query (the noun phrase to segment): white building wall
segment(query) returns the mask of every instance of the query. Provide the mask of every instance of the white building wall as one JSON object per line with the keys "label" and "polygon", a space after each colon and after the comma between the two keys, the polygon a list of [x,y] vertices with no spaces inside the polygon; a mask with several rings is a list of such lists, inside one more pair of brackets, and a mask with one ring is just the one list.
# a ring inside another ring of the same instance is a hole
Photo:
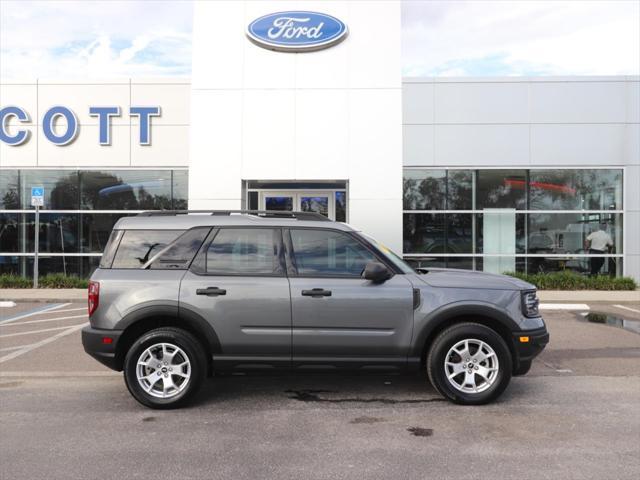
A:
{"label": "white building wall", "polygon": [[467,166],[471,168],[496,167],[624,167],[624,234],[625,274],[640,279],[640,158],[640,78],[636,76],[608,77],[471,78],[404,78],[403,102],[404,166]]}
{"label": "white building wall", "polygon": [[[0,168],[41,168],[72,167],[77,168],[188,167],[190,107],[191,90],[189,80],[175,79],[141,79],[103,80],[76,82],[40,79],[29,81],[0,81],[0,106],[18,106],[27,111],[30,121],[24,124],[11,120],[9,130],[13,134],[17,128],[29,130],[30,139],[21,145],[11,146],[0,141]],[[75,141],[67,145],[57,146],[48,141],[42,132],[42,118],[48,109],[57,105],[61,105],[71,109],[79,121],[79,130]],[[129,115],[130,106],[161,106],[161,115],[151,119],[151,145],[139,145],[138,119]],[[98,118],[89,115],[90,106],[120,106],[121,116],[111,118],[111,145],[99,145]]]}
{"label": "white building wall", "polygon": [[[396,1],[222,1],[218,2],[198,2],[195,7],[193,41],[191,148],[189,187],[190,209],[241,208],[242,180],[345,180],[349,181],[348,216],[350,223],[376,236],[393,248],[400,250],[402,231],[402,139],[400,37],[400,3]],[[297,54],[269,51],[255,45],[244,36],[247,25],[259,16],[283,10],[307,10],[327,13],[344,21],[350,29],[350,35],[339,45],[321,51]]]}

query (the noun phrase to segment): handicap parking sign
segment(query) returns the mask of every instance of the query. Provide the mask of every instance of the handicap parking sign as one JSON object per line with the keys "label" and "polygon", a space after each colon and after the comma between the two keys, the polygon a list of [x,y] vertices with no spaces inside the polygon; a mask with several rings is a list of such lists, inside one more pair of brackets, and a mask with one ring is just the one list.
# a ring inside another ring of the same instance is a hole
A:
{"label": "handicap parking sign", "polygon": [[44,204],[44,187],[31,187],[31,205],[34,206],[43,206]]}

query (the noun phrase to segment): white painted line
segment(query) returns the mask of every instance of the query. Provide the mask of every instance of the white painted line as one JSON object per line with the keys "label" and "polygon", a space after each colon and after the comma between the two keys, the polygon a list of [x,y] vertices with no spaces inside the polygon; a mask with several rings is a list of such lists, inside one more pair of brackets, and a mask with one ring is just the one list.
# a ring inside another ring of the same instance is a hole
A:
{"label": "white painted line", "polygon": [[628,307],[621,305],[617,305],[617,304],[612,306],[629,311],[637,313],[640,313],[640,310]]}
{"label": "white painted line", "polygon": [[10,337],[27,335],[55,331],[66,329],[71,327],[75,327],[85,325],[83,324],[81,325],[77,325],[58,327],[38,330],[34,331],[20,332],[0,335],[0,338],[5,338]]}
{"label": "white painted line", "polygon": [[73,333],[77,331],[81,328],[89,324],[87,321],[86,323],[74,326],[71,327],[51,337],[45,339],[39,342],[26,346],[22,349],[13,352],[0,358],[0,364],[18,357],[31,351],[35,349],[53,342],[58,339]]}
{"label": "white painted line", "polygon": [[3,325],[20,319],[47,312],[51,312],[58,309],[72,304],[70,303],[63,304],[59,304],[46,308],[40,309],[37,311],[28,313],[7,319],[0,322]]}
{"label": "white painted line", "polygon": [[66,320],[79,318],[88,317],[88,314],[82,314],[84,315],[79,315],[62,317],[45,319],[13,323],[4,325],[0,325],[0,328],[5,327],[10,327],[19,326],[27,324],[33,324],[47,322],[62,320]]}
{"label": "white painted line", "polygon": [[27,347],[29,347],[31,344],[27,345],[25,345],[10,347],[0,348],[0,352],[7,351],[11,351]]}
{"label": "white painted line", "polygon": [[12,301],[0,301],[0,308],[11,308],[16,306],[16,303]]}
{"label": "white painted line", "polygon": [[[68,309],[60,310],[55,310],[54,314],[55,313],[63,313],[77,311],[83,310],[87,311],[87,306],[82,306],[84,307]],[[44,313],[50,313],[48,312],[39,312],[34,315],[38,315]]]}
{"label": "white painted line", "polygon": [[585,304],[571,304],[549,303],[542,303],[538,306],[540,310],[590,310],[589,306]]}

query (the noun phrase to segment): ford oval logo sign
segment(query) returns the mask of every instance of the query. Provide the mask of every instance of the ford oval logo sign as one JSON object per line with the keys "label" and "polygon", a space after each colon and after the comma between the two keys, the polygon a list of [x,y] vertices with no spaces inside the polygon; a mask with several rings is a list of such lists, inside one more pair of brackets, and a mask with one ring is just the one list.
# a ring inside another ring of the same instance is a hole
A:
{"label": "ford oval logo sign", "polygon": [[348,34],[347,25],[340,20],[332,16],[316,12],[302,11],[288,11],[270,14],[259,18],[250,23],[247,29],[247,35],[251,41],[264,48],[274,50],[290,52],[301,52],[318,50],[330,47],[342,41]]}

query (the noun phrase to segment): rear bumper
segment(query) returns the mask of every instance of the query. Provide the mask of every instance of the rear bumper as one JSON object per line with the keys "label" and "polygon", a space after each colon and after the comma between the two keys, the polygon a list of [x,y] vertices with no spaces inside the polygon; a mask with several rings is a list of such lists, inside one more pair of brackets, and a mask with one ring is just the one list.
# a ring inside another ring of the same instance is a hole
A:
{"label": "rear bumper", "polygon": [[549,342],[550,336],[545,326],[539,329],[513,332],[513,341],[516,353],[516,361],[518,365],[524,363],[531,362],[536,356],[540,354]]}
{"label": "rear bumper", "polygon": [[[82,329],[82,341],[85,352],[104,365],[111,369],[119,371],[123,369],[116,355],[117,347],[122,331],[114,330],[107,330],[97,329],[87,326]],[[105,338],[110,338],[112,343],[105,343]]]}

